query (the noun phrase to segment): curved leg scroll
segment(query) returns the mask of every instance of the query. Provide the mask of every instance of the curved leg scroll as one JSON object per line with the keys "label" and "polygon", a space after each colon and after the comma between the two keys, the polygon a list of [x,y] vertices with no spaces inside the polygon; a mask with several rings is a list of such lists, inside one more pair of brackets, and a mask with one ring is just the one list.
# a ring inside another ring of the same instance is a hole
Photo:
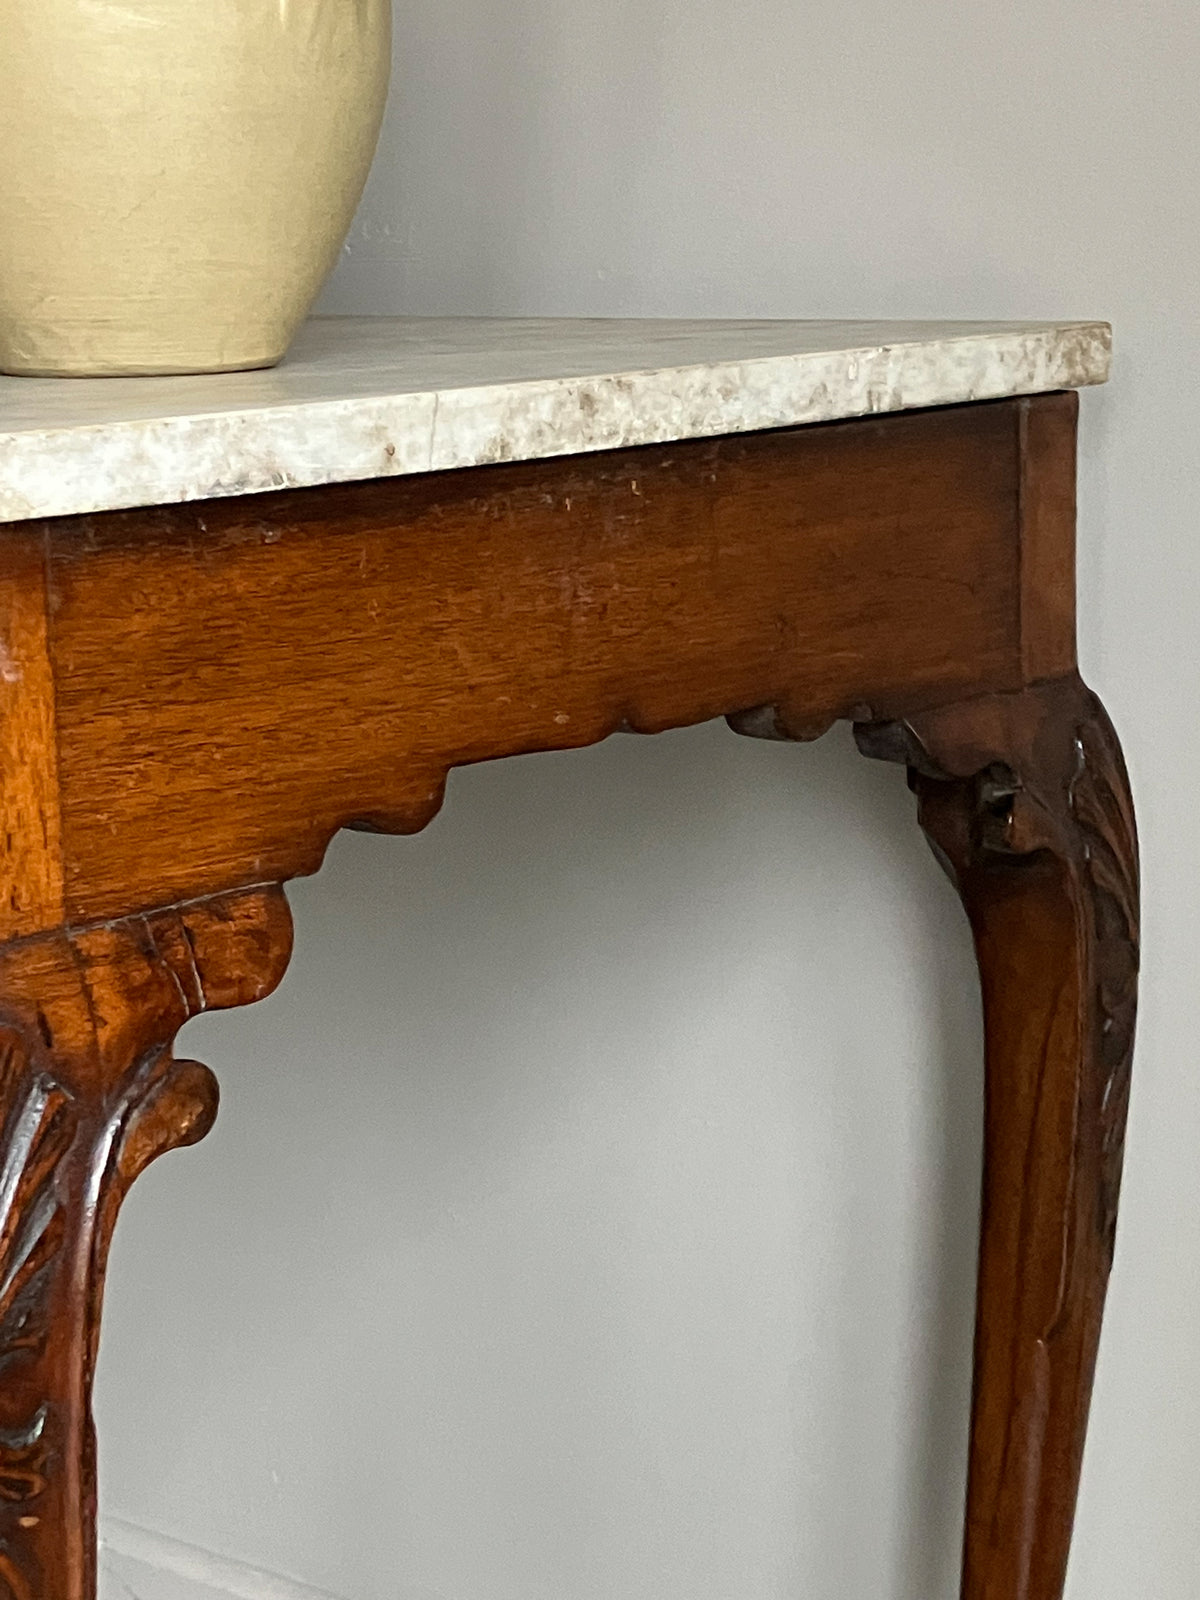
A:
{"label": "curved leg scroll", "polygon": [[120,1203],[134,1180],[160,1153],[203,1138],[217,1113],[217,1086],[207,1067],[173,1058],[171,1045],[181,1024],[200,1011],[246,1003],[266,995],[282,976],[290,951],[290,916],[280,891],[263,890],[201,902],[143,918],[21,941],[0,950],[0,1529],[0,1600],[92,1600],[95,1586],[95,1450],[90,1408],[107,1252]]}
{"label": "curved leg scroll", "polygon": [[985,1167],[968,1497],[962,1600],[1061,1600],[1106,1286],[1112,1260],[1134,1032],[1138,951],[1138,871],[1136,833],[1126,774],[1117,738],[1099,701],[1075,675],[1024,691],[966,702],[898,723],[858,727],[863,752],[908,763],[923,826],[962,895],[973,929],[983,988],[987,1064]]}

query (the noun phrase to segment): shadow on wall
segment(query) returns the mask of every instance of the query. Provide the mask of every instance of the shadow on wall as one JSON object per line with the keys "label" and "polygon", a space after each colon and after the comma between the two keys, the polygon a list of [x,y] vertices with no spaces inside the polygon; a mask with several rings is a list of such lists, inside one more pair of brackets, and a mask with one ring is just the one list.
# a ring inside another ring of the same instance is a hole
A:
{"label": "shadow on wall", "polygon": [[955,1593],[965,1454],[981,1093],[978,1000],[965,920],[923,846],[900,771],[860,761],[843,730],[810,748],[751,743],[714,726],[454,773],[444,814],[416,840],[340,836],[320,877],[293,886],[297,955],[280,994],[256,1009],[192,1023],[179,1046],[210,1061],[223,1079],[225,1109],[207,1144],[144,1178],[118,1233],[99,1393],[106,1507],[115,1514],[346,1596],[700,1600],[792,1594],[919,1600]]}

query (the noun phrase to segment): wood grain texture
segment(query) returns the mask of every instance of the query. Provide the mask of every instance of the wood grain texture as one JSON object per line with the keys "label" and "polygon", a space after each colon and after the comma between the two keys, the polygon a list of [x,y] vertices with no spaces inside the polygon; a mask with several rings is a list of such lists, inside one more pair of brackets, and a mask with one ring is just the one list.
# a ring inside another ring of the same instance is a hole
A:
{"label": "wood grain texture", "polygon": [[68,916],[84,920],[315,870],[333,831],[348,823],[411,832],[435,814],[450,767],[487,758],[594,743],[621,726],[654,732],[771,702],[789,726],[819,727],[855,711],[881,715],[951,695],[1020,684],[1018,564],[1018,402],[731,439],[49,524],[51,591]]}
{"label": "wood grain texture", "polygon": [[963,1600],[1061,1600],[1116,1222],[1132,1061],[1138,964],[1138,850],[1131,798],[1119,744],[1104,710],[1075,674],[1031,690],[959,704],[896,724],[859,729],[865,752],[908,762],[922,823],[960,891],[973,927],[983,989],[987,1077],[984,1187]]}
{"label": "wood grain texture", "polygon": [[1119,1188],[1135,1002],[1137,848],[1121,754],[1103,711],[1074,674],[1074,397],[1054,395],[765,434],[0,529],[0,759],[4,764],[0,941],[0,1600],[93,1600],[95,1461],[89,1406],[107,1244],[126,1188],[158,1153],[201,1136],[216,1113],[216,1086],[204,1067],[171,1056],[176,1030],[200,1009],[253,1002],[279,981],[291,943],[282,883],[315,868],[339,826],[414,831],[435,815],[449,770],[468,762],[591,743],[622,727],[648,733],[724,715],[743,733],[802,739],[850,717],[869,751],[909,763],[924,825],[958,881],[975,930],[987,1014],[987,1167],[963,1600],[1060,1600]]}
{"label": "wood grain texture", "polygon": [[194,904],[146,917],[13,943],[0,953],[0,1443],[0,1595],[5,1600],[92,1600],[95,1582],[96,1448],[90,1412],[106,1260],[117,1211],[130,1185],[158,1155],[203,1137],[216,1115],[218,1092],[212,1074],[199,1063],[175,1060],[170,1047],[181,1024],[202,1010],[247,1003],[264,996],[279,981],[290,953],[290,919],[281,893],[266,891]]}
{"label": "wood grain texture", "polygon": [[53,671],[48,649],[45,584],[45,541],[20,531],[0,528],[0,835],[4,847],[0,857],[0,939],[16,937],[58,924],[64,915]]}
{"label": "wood grain texture", "polygon": [[1071,392],[1019,402],[1021,613],[1020,624],[1023,679],[1027,684],[1068,674],[1076,669],[1075,607],[1076,603],[1075,545],[1078,394]]}

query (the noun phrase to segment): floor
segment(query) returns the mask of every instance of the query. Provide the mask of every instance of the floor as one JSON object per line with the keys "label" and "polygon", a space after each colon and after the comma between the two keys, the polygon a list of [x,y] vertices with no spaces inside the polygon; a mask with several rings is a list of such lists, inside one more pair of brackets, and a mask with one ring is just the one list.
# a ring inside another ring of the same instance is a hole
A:
{"label": "floor", "polygon": [[152,1567],[134,1559],[111,1551],[102,1551],[97,1600],[230,1600],[229,1592]]}
{"label": "floor", "polygon": [[336,1600],[309,1587],[109,1517],[102,1524],[98,1600]]}

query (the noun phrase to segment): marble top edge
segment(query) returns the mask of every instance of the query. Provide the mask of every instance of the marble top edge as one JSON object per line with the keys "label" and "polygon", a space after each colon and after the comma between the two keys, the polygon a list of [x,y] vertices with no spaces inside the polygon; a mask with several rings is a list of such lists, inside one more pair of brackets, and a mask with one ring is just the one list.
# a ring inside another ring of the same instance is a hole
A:
{"label": "marble top edge", "polygon": [[549,457],[1101,384],[1109,375],[1112,330],[1103,322],[860,322],[314,318],[285,363],[269,372],[139,380],[0,378],[0,523]]}

